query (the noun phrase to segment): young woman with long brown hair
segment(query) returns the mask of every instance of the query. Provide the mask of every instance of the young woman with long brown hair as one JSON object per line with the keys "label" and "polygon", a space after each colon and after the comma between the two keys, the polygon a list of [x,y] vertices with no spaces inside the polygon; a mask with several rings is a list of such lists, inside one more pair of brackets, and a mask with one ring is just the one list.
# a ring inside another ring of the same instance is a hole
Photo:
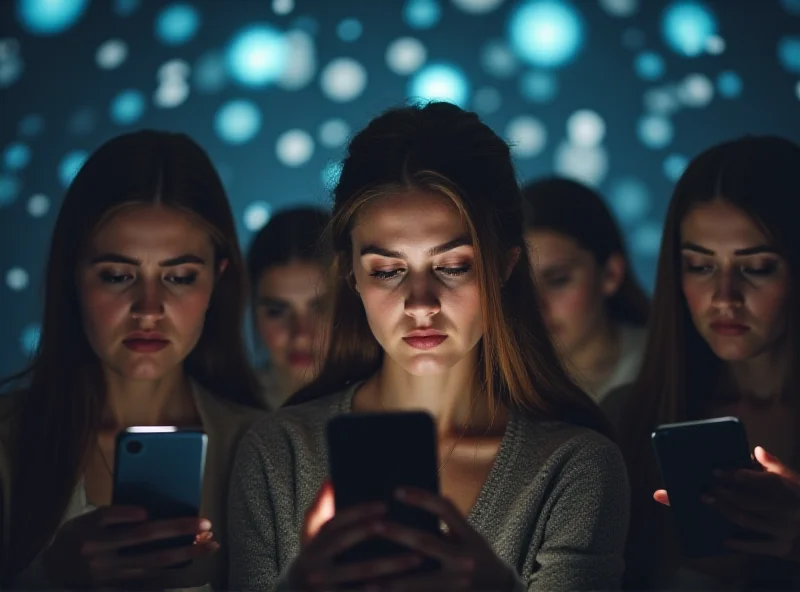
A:
{"label": "young woman with long brown hair", "polygon": [[[375,580],[378,589],[549,590],[607,589],[619,586],[629,497],[626,475],[618,448],[607,438],[610,428],[596,405],[565,374],[540,314],[524,244],[520,194],[508,146],[474,115],[444,102],[391,110],[373,120],[351,143],[334,196],[332,237],[336,255],[332,344],[321,376],[246,436],[236,457],[230,500],[231,589],[272,590],[282,582],[289,590],[332,589],[354,581]],[[327,482],[326,421],[340,413],[394,411],[423,408],[434,417],[438,433],[440,496],[408,491],[402,500],[438,515],[448,534],[441,540],[393,524],[367,505],[330,516],[333,492]],[[410,549],[409,555],[354,565],[336,565],[331,558],[343,547],[379,534]],[[426,557],[441,561],[441,570],[411,578],[398,575]]]}
{"label": "young woman with long brown hair", "polygon": [[254,237],[247,255],[248,273],[251,281],[252,309],[259,346],[257,350],[266,350],[268,360],[259,368],[258,375],[262,387],[261,396],[263,406],[270,411],[278,408],[295,392],[312,381],[321,370],[328,347],[331,320],[328,302],[326,275],[331,263],[331,250],[323,235],[330,221],[330,214],[318,208],[298,207],[278,212]]}
{"label": "young woman with long brown hair", "polygon": [[[245,272],[230,207],[218,175],[205,152],[186,135],[145,131],[117,137],[105,143],[89,158],[68,189],[53,232],[47,266],[41,342],[30,367],[10,383],[18,388],[5,398],[0,447],[2,573],[5,585],[23,589],[146,587],[171,588],[226,583],[225,553],[215,553],[225,541],[225,502],[230,464],[238,439],[255,415],[258,384],[246,361],[241,325],[247,294]],[[209,437],[200,519],[149,521],[141,508],[111,506],[116,433],[128,427],[151,425],[201,427]],[[117,549],[182,534],[197,534],[197,545],[127,557],[117,554]],[[165,569],[193,558],[193,565],[180,569]]]}
{"label": "young woman with long brown hair", "polygon": [[547,178],[526,185],[523,189],[526,239],[546,322],[558,347],[565,365],[579,385],[599,403],[613,389],[634,381],[639,369],[645,340],[650,303],[634,274],[618,227],[600,195],[588,187],[569,179]]}
{"label": "young woman with long brown hair", "polygon": [[[610,415],[621,419],[621,436],[633,485],[633,502],[627,578],[632,589],[665,586],[734,589],[797,588],[800,562],[800,450],[800,386],[798,382],[800,301],[800,233],[797,229],[796,202],[800,192],[800,146],[777,137],[748,137],[714,146],[694,159],[678,182],[668,212],[658,267],[650,334],[641,372],[633,387],[610,394],[605,403]],[[654,458],[649,439],[658,424],[734,415],[742,419],[763,471],[742,471],[721,480],[705,500],[727,519],[767,536],[765,541],[729,541],[731,556],[688,563],[682,559]]]}

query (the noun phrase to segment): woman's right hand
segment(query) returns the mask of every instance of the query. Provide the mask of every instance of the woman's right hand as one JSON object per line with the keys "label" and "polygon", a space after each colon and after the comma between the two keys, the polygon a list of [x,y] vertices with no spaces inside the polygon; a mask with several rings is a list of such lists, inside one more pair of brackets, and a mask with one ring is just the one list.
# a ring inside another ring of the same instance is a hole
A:
{"label": "woman's right hand", "polygon": [[[169,573],[166,568],[200,557],[212,555],[220,546],[209,537],[211,526],[209,520],[198,518],[183,518],[148,522],[146,512],[143,508],[124,506],[106,506],[75,518],[65,523],[58,531],[52,543],[43,551],[42,560],[48,578],[59,587],[78,589],[113,586],[133,582],[157,586],[158,580]],[[132,555],[120,555],[118,551],[132,546],[181,536],[194,536],[196,542],[192,545]]]}
{"label": "woman's right hand", "polygon": [[325,482],[320,489],[312,505],[306,513],[301,541],[302,550],[290,567],[288,575],[289,589],[298,591],[329,590],[344,587],[349,583],[353,584],[402,573],[420,565],[424,558],[419,554],[411,553],[355,563],[338,564],[333,561],[336,556],[357,544],[380,535],[385,522],[387,508],[385,504],[377,503],[363,504],[335,513],[332,484]]}

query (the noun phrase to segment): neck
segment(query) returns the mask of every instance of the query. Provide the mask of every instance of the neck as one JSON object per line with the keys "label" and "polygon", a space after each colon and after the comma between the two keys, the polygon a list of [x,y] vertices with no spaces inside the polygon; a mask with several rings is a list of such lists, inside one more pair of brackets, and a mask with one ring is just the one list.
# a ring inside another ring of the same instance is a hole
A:
{"label": "neck", "polygon": [[103,428],[116,431],[133,426],[178,425],[196,425],[199,420],[190,382],[184,373],[182,367],[177,367],[175,370],[158,379],[150,381],[134,381],[126,379],[113,372],[106,371],[106,398],[102,418]]}
{"label": "neck", "polygon": [[776,400],[781,396],[786,384],[789,365],[783,352],[774,350],[765,352],[746,360],[735,362],[729,362],[726,367],[725,377],[736,393],[744,398],[759,401]]}
{"label": "neck", "polygon": [[417,376],[409,373],[393,361],[389,356],[385,356],[380,370],[362,387],[366,398],[372,400],[372,406],[384,411],[402,411],[421,410],[430,413],[434,418],[440,437],[463,434],[467,428],[471,432],[489,427],[494,419],[476,379],[477,371],[478,345],[471,353],[443,374]]}
{"label": "neck", "polygon": [[607,317],[603,317],[595,331],[572,351],[568,354],[567,366],[572,368],[576,372],[579,379],[593,390],[601,385],[613,370],[619,360],[620,354],[620,336],[618,327]]}

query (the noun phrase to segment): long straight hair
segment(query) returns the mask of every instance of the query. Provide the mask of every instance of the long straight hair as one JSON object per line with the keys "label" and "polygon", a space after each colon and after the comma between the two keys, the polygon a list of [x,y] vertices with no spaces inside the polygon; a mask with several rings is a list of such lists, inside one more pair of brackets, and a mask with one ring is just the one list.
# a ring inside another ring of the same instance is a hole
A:
{"label": "long straight hair", "polygon": [[13,481],[11,524],[11,562],[3,570],[6,579],[22,568],[44,547],[57,529],[96,440],[105,399],[105,384],[100,362],[84,333],[76,277],[79,262],[100,223],[126,204],[159,204],[188,213],[208,230],[215,247],[216,262],[228,260],[224,273],[217,278],[200,340],[184,362],[185,373],[208,390],[237,403],[256,406],[257,383],[246,357],[241,328],[247,293],[246,277],[231,210],[217,171],[204,151],[186,135],[144,130],[111,139],[94,152],[71,183],[60,210],[52,236],[45,276],[44,312],[39,347],[28,369],[4,382],[21,388],[13,395],[11,452]]}
{"label": "long straight hair", "polygon": [[635,275],[619,228],[600,195],[588,187],[572,180],[554,177],[530,183],[523,188],[525,223],[527,231],[550,230],[567,236],[591,253],[596,264],[602,268],[613,254],[621,256],[625,265],[625,275],[617,291],[606,300],[606,312],[612,321],[639,326],[647,325],[650,311],[650,301]]}
{"label": "long straight hair", "polygon": [[633,486],[631,532],[629,538],[628,578],[634,587],[645,586],[659,567],[659,550],[664,539],[661,535],[668,521],[667,512],[652,500],[652,494],[661,484],[650,440],[651,431],[660,424],[701,418],[724,363],[717,358],[694,326],[681,288],[680,224],[694,205],[721,199],[742,210],[771,238],[786,263],[790,279],[789,286],[786,343],[790,362],[785,391],[797,397],[798,382],[800,299],[800,234],[796,225],[795,203],[800,195],[800,146],[778,137],[746,137],[712,147],[695,158],[678,181],[668,211],[660,252],[649,335],[641,369],[623,414],[620,436]]}
{"label": "long straight hair", "polygon": [[[416,191],[428,192],[449,198],[461,212],[470,233],[475,254],[475,271],[479,286],[483,328],[477,371],[490,405],[499,404],[518,409],[536,418],[569,422],[611,435],[611,428],[596,404],[566,375],[546,329],[537,301],[523,238],[521,194],[507,144],[474,115],[448,103],[436,103],[392,109],[375,119],[351,141],[335,191],[331,233],[335,256],[333,276],[334,326],[329,356],[319,377],[288,401],[292,405],[333,393],[356,381],[367,379],[380,368],[384,352],[371,332],[363,305],[353,287],[353,258],[351,232],[364,206],[377,197]],[[509,252],[515,247],[521,250],[520,258],[505,284],[502,279]]]}

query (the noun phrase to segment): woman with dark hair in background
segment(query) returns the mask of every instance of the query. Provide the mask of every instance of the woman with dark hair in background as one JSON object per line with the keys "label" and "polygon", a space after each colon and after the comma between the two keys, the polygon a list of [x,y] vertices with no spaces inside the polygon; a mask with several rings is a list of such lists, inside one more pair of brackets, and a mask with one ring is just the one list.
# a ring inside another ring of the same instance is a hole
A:
{"label": "woman with dark hair in background", "polygon": [[[777,137],[748,137],[714,146],[694,159],[678,182],[668,212],[658,266],[650,334],[640,375],[632,387],[612,392],[604,403],[611,417],[621,418],[621,435],[634,488],[627,578],[632,589],[667,586],[697,589],[797,589],[800,584],[800,475],[800,403],[798,322],[800,317],[800,234],[797,229],[796,203],[800,193],[800,146]],[[683,561],[668,508],[655,502],[667,503],[649,440],[651,432],[660,424],[733,415],[742,420],[763,472],[745,470],[721,477],[704,501],[736,524],[765,536],[763,541],[730,540],[731,556],[691,562]]]}
{"label": "woman with dark hair in background", "polygon": [[[613,589],[620,583],[629,498],[622,456],[607,436],[611,429],[599,409],[565,374],[540,314],[524,244],[520,194],[508,146],[474,115],[445,102],[390,110],[375,119],[352,140],[335,193],[332,229],[335,253],[334,332],[323,373],[284,407],[253,428],[243,440],[233,473],[230,502],[231,589],[241,590],[329,590],[367,579],[379,589],[546,590]],[[327,482],[326,422],[336,415],[353,412],[380,413],[413,409],[429,411],[437,426],[441,496],[409,490],[399,499],[437,515],[448,534],[441,539],[399,526],[363,504],[331,516],[333,490]],[[409,554],[354,564],[337,564],[333,558],[344,548],[377,535],[409,548]],[[402,575],[427,557],[440,561],[441,569],[417,576]]]}
{"label": "woman with dark hair in background", "polygon": [[[131,587],[181,588],[206,584],[225,585],[226,555],[215,551],[225,542],[225,506],[229,469],[238,438],[256,415],[258,384],[247,362],[241,330],[247,293],[245,272],[229,203],[217,173],[205,152],[186,135],[146,130],[114,138],[98,148],[81,169],[67,191],[54,228],[46,271],[44,312],[40,344],[30,367],[9,382],[19,389],[5,397],[0,437],[0,480],[2,487],[2,571],[4,584],[23,589],[67,589]],[[142,509],[111,505],[116,434],[129,426],[201,427],[209,439],[200,518],[150,521]],[[179,535],[196,535],[196,544],[127,557],[117,550]],[[194,559],[187,568],[167,568]]]}
{"label": "woman with dark hair in background", "polygon": [[329,308],[326,295],[326,274],[331,262],[331,252],[324,234],[330,221],[330,215],[320,209],[305,207],[283,211],[275,215],[255,236],[248,252],[247,261],[252,293],[253,311],[258,337],[268,353],[268,365],[259,372],[262,389],[262,403],[269,411],[280,407],[289,396],[313,380],[321,369],[328,346],[330,326]]}
{"label": "woman with dark hair in background", "polygon": [[608,392],[635,379],[641,360],[650,305],[648,298],[634,276],[619,229],[601,197],[588,187],[567,179],[551,178],[528,184],[523,190],[526,227],[526,239],[546,322],[559,349],[565,365],[579,384],[597,401],[601,401]]}

